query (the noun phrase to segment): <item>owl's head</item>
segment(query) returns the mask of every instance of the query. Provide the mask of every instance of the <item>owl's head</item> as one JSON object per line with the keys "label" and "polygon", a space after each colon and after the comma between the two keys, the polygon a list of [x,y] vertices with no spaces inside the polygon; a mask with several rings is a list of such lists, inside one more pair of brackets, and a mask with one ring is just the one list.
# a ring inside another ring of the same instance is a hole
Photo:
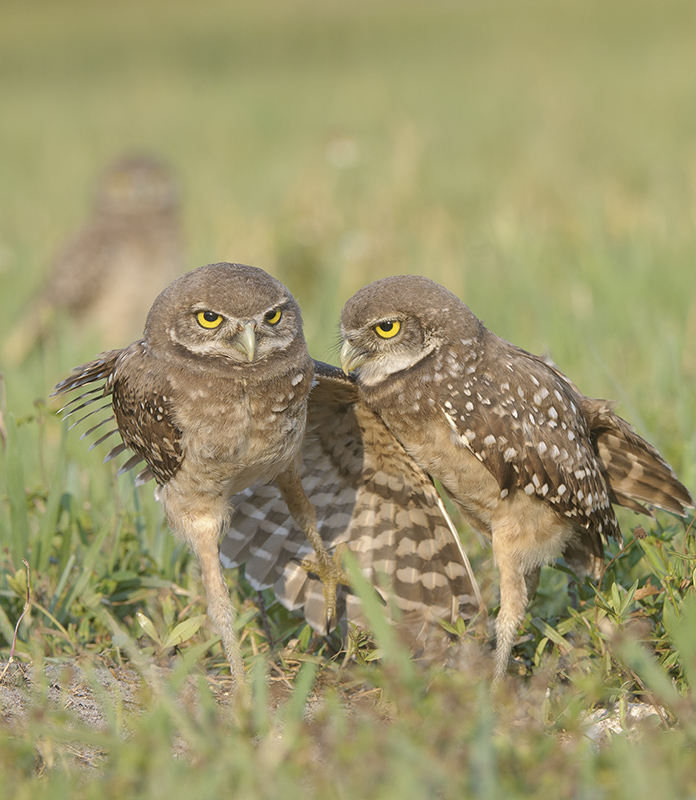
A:
{"label": "owl's head", "polygon": [[457,297],[444,287],[422,276],[395,276],[379,280],[363,288],[347,301],[342,312],[341,325],[343,344],[340,363],[345,372],[355,371],[361,383],[368,386],[377,384],[394,374],[413,367],[446,343],[466,342],[478,336],[481,323]]}
{"label": "owl's head", "polygon": [[275,356],[283,354],[293,345],[302,351],[306,350],[299,306],[283,284],[259,268],[223,262],[204,266],[178,278],[157,297],[147,317],[144,337],[155,353],[159,350],[185,357],[194,356],[197,363],[210,365],[210,359],[222,360],[228,364],[247,365],[267,362]]}
{"label": "owl's head", "polygon": [[152,156],[132,154],[118,159],[106,168],[100,180],[97,192],[96,206],[100,212],[112,215],[133,217],[176,209],[179,203],[179,194],[175,179],[171,169],[166,163]]}

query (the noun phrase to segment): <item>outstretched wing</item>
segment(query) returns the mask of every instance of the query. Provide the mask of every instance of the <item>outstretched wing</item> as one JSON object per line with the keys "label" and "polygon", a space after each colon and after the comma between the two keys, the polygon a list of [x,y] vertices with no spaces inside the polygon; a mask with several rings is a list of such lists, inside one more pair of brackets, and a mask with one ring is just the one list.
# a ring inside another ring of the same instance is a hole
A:
{"label": "outstretched wing", "polygon": [[[319,531],[329,551],[345,542],[389,609],[393,602],[413,633],[420,624],[440,618],[452,622],[461,614],[470,619],[483,608],[475,577],[454,527],[430,478],[416,465],[378,417],[359,402],[355,384],[336,368],[316,361],[315,384],[310,395],[307,428],[302,454],[301,476],[305,492],[316,509]],[[252,487],[236,497],[231,527],[221,545],[221,560],[227,568],[246,564],[246,575],[255,589],[273,588],[281,603],[291,610],[303,608],[306,619],[316,631],[325,632],[326,622],[321,583],[296,562],[314,557],[313,550],[289,514],[274,484]],[[341,619],[365,625],[359,600],[347,587],[339,587],[338,609]]]}
{"label": "outstretched wing", "polygon": [[[58,412],[65,420],[79,413],[78,417],[71,422],[70,429],[89,418],[93,418],[91,426],[81,434],[81,439],[94,435],[99,437],[90,444],[90,450],[118,432],[111,399],[112,387],[111,381],[116,364],[124,350],[118,349],[104,352],[91,361],[74,368],[69,376],[54,387],[50,397],[66,396],[86,387],[91,387],[69,398],[66,403]],[[121,441],[110,453],[105,460],[116,455],[126,449]],[[104,426],[109,426],[105,432],[101,430]]]}
{"label": "outstretched wing", "polygon": [[[58,412],[66,419],[80,413],[71,428],[90,418],[91,425],[83,432],[81,439],[91,436],[98,437],[90,444],[90,450],[117,433],[120,441],[106,454],[105,462],[127,451],[131,454],[119,470],[120,475],[146,460],[147,466],[135,477],[137,486],[155,477],[160,484],[164,483],[178,470],[183,457],[180,445],[180,432],[172,420],[168,399],[150,385],[148,364],[144,362],[136,370],[130,362],[144,360],[143,345],[139,340],[125,349],[107,351],[91,361],[75,368],[69,377],[54,387],[52,396],[68,395],[86,387],[92,387],[71,397]],[[122,367],[126,361],[135,378],[124,379]]]}

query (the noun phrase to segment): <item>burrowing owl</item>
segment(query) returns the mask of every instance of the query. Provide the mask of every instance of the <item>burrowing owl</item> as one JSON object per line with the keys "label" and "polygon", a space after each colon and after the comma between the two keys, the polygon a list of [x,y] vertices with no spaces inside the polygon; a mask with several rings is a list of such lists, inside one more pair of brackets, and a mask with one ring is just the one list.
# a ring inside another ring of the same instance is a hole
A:
{"label": "burrowing owl", "polygon": [[200,561],[210,617],[220,634],[235,679],[242,684],[243,666],[234,629],[234,610],[224,581],[218,556],[218,540],[228,527],[231,511],[230,498],[254,482],[275,480],[299,525],[319,548],[318,561],[328,564],[328,557],[317,537],[313,510],[303,494],[295,464],[304,434],[308,395],[315,370],[303,337],[300,309],[287,289],[264,271],[244,265],[221,263],[204,266],[177,279],[157,297],[148,315],[143,338],[122,350],[113,350],[78,368],[53,391],[59,395],[96,382],[96,386],[67,405],[69,414],[109,394],[117,429],[123,442],[108,454],[112,456],[128,448],[136,453],[124,466],[124,470],[144,459],[147,464],[140,480],[154,476],[170,527],[191,546]]}
{"label": "burrowing owl", "polygon": [[32,302],[30,324],[20,323],[4,347],[4,355],[13,362],[21,361],[37,342],[51,331],[56,313],[69,316],[83,332],[99,336],[103,342],[127,340],[139,334],[152,298],[183,271],[178,190],[170,168],[154,157],[133,155],[120,158],[106,169],[99,182],[92,214],[79,234],[65,245],[55,258],[42,290]]}
{"label": "burrowing owl", "polygon": [[425,472],[440,480],[472,526],[490,539],[500,575],[500,609],[496,623],[497,642],[494,678],[499,681],[505,674],[518,626],[523,619],[529,596],[537,589],[540,567],[563,554],[571,566],[596,574],[603,559],[603,538],[621,536],[612,502],[651,515],[642,502],[685,516],[694,501],[663,458],[603,401],[587,398],[552,364],[517,347],[491,333],[457,297],[443,287],[421,276],[386,278],[363,288],[346,303],[342,315],[342,365],[345,372],[355,371],[362,399],[382,420]]}
{"label": "burrowing owl", "polygon": [[[377,415],[361,404],[355,384],[337,368],[315,361],[315,384],[310,394],[306,433],[299,466],[304,490],[317,511],[318,527],[325,545],[330,551],[345,545],[384,601],[386,614],[396,620],[405,640],[416,649],[430,648],[441,619],[451,623],[461,616],[469,620],[481,610],[481,599],[469,562],[433,482],[412,460]],[[303,608],[306,620],[321,634],[326,628],[322,587],[312,576],[311,551],[305,536],[289,515],[273,484],[252,486],[234,501],[235,508],[229,530],[221,545],[221,559],[228,568],[246,563],[246,576],[257,590],[272,587],[279,600],[290,610]],[[339,586],[337,622],[368,626],[359,601],[347,586]]]}

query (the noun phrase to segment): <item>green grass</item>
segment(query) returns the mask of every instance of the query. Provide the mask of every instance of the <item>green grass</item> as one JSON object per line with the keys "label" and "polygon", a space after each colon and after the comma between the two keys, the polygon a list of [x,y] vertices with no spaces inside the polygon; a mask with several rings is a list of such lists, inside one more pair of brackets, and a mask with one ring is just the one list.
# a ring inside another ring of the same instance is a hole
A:
{"label": "green grass", "polygon": [[[261,266],[285,281],[301,303],[312,354],[335,363],[340,306],[362,284],[388,274],[421,273],[447,284],[497,333],[534,352],[546,351],[589,395],[616,398],[620,412],[665,454],[690,489],[696,487],[696,115],[693,53],[696,6],[686,0],[438,2],[199,2],[193,5],[128,0],[111,6],[80,0],[6,1],[0,27],[0,338],[9,334],[57,247],[83,220],[95,176],[108,159],[133,147],[152,149],[172,161],[182,180],[188,264],[232,259]],[[51,386],[98,348],[67,333],[21,367],[1,364],[7,443],[0,456],[0,654],[6,656],[26,595],[25,558],[30,566],[32,604],[20,627],[15,656],[21,661],[63,660],[90,668],[106,664],[179,666],[157,690],[142,691],[142,715],[107,703],[107,725],[97,731],[73,723],[62,709],[41,701],[22,725],[0,724],[0,784],[4,797],[179,797],[236,794],[255,797],[643,797],[696,795],[694,536],[666,515],[657,522],[621,517],[627,544],[637,523],[649,532],[613,560],[598,590],[547,568],[516,651],[520,677],[493,705],[476,658],[457,669],[413,668],[390,637],[380,637],[381,663],[359,644],[351,659],[312,639],[306,627],[267,599],[276,648],[269,650],[254,592],[231,574],[230,585],[244,623],[244,655],[258,675],[253,709],[238,720],[203,679],[226,672],[219,645],[206,623],[196,565],[168,532],[149,488],[139,490],[64,430],[45,401]],[[619,734],[598,750],[582,731],[584,712],[639,698],[665,709],[636,741]],[[496,578],[489,558],[464,526],[462,534],[493,610]],[[327,701],[310,721],[301,712],[314,680]],[[199,686],[196,702],[174,699],[186,675]],[[96,754],[87,767],[74,754],[89,746]],[[266,694],[288,682],[281,700]]]}

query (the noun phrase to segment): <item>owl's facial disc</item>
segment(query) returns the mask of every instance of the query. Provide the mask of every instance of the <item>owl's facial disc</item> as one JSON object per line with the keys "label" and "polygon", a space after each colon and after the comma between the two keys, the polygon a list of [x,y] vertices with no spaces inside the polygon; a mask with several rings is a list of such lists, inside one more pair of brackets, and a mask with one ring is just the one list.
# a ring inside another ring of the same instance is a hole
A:
{"label": "owl's facial disc", "polygon": [[344,341],[340,358],[342,370],[347,374],[354,370],[363,385],[373,385],[378,384],[392,375],[412,367],[428,355],[437,345],[437,340],[422,329],[420,325],[394,315],[369,322],[358,330],[343,330]]}
{"label": "owl's facial disc", "polygon": [[[346,374],[359,369],[369,362],[378,359],[384,362],[386,354],[391,359],[400,349],[397,342],[403,326],[402,321],[396,317],[377,320],[355,331],[343,331],[344,341],[340,357],[341,367]],[[387,342],[397,345],[394,349],[390,348],[388,352],[381,347]],[[388,372],[395,371],[389,368]]]}
{"label": "owl's facial disc", "polygon": [[[166,329],[170,339],[196,354],[224,358],[240,364],[264,360],[276,352],[282,352],[295,335],[295,315],[291,304],[285,297],[280,303],[276,303],[251,315],[238,315],[202,305],[193,305],[186,314],[177,314],[177,320],[182,321]],[[191,329],[192,319],[195,323]]]}

